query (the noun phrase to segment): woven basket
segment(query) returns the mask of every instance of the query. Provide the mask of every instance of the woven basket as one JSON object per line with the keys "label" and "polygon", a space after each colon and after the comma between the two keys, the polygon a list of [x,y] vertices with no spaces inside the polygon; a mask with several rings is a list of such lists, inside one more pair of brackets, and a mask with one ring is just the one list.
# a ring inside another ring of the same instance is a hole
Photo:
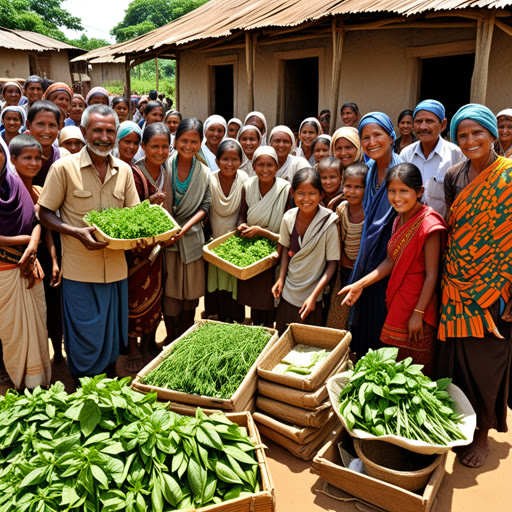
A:
{"label": "woven basket", "polygon": [[[384,481],[413,492],[424,488],[433,472],[442,460],[443,455],[425,455],[414,453],[392,444],[381,441],[365,440],[354,438],[354,447],[359,457],[363,462],[369,476]],[[420,469],[403,470],[404,468],[416,468]]]}

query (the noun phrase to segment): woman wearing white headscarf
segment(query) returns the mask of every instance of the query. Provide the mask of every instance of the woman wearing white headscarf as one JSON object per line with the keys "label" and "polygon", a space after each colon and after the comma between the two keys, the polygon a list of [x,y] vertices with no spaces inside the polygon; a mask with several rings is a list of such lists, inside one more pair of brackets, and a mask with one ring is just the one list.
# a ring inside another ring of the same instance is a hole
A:
{"label": "woman wearing white headscarf", "polygon": [[508,158],[512,158],[512,109],[504,109],[497,114],[496,116],[498,124],[498,129],[499,137],[495,145],[495,149],[498,155]]}
{"label": "woman wearing white headscarf", "polygon": [[270,132],[269,143],[276,151],[278,159],[278,168],[277,177],[285,179],[291,183],[294,175],[299,169],[307,167],[312,167],[308,161],[302,157],[293,155],[297,149],[294,135],[290,128],[284,125],[278,125]]}
{"label": "woman wearing white headscarf", "polygon": [[227,138],[231,138],[236,140],[237,135],[239,131],[243,126],[243,122],[240,119],[236,118],[231,118],[227,123],[228,129]]}
{"label": "woman wearing white headscarf", "polygon": [[256,126],[259,130],[262,136],[260,146],[264,146],[267,145],[267,122],[265,117],[262,113],[257,111],[253,111],[248,114],[247,115],[244,121],[244,125],[251,125]]}
{"label": "woman wearing white headscarf", "polygon": [[249,177],[256,176],[252,164],[253,156],[257,148],[261,145],[262,135],[259,129],[253,125],[247,125],[242,127],[238,133],[237,138],[243,150],[243,162],[239,169],[246,172]]}
{"label": "woman wearing white headscarf", "polygon": [[218,170],[218,166],[216,162],[216,153],[219,145],[227,136],[227,124],[225,119],[219,115],[212,115],[206,119],[203,128],[203,139],[201,149],[198,154],[204,161],[212,172]]}
{"label": "woman wearing white headscarf", "polygon": [[299,146],[294,154],[297,156],[302,157],[308,161],[312,168],[317,163],[314,157],[312,146],[313,142],[322,132],[322,128],[320,123],[316,117],[309,117],[304,119],[300,125],[298,134],[299,140]]}

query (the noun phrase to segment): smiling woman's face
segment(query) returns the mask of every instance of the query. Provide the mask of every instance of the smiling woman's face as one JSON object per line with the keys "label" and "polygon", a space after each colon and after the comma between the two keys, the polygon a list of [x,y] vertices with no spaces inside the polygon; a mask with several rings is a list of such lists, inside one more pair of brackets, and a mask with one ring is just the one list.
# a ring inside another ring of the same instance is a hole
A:
{"label": "smiling woman's face", "polygon": [[361,143],[364,153],[373,160],[377,161],[387,155],[388,152],[392,151],[393,138],[379,125],[375,123],[370,123],[365,125],[361,134]]}

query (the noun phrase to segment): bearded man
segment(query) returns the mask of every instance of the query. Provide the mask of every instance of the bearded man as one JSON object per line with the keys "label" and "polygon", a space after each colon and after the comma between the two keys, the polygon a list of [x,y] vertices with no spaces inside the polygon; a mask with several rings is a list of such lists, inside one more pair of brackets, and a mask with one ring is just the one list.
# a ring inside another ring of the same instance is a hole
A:
{"label": "bearded man", "polygon": [[[80,152],[57,161],[51,167],[39,200],[41,222],[48,228],[62,234],[62,297],[65,349],[68,357],[68,365],[73,378],[96,375],[111,369],[118,357],[121,348],[127,346],[128,312],[127,266],[124,251],[106,249],[107,243],[95,240],[93,236],[95,229],[87,226],[83,218],[87,212],[104,208],[133,206],[139,203],[131,169],[127,164],[111,156],[110,152],[115,145],[118,122],[117,114],[109,107],[99,104],[87,108],[82,116],[81,129],[87,144]],[[58,209],[61,216],[55,215]]]}

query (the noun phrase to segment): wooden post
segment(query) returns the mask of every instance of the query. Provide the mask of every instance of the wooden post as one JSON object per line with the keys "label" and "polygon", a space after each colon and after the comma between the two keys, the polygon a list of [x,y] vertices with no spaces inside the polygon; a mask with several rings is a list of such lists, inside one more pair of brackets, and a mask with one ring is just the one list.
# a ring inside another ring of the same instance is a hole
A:
{"label": "wooden post", "polygon": [[175,61],[176,65],[175,66],[175,104],[174,109],[179,111],[180,109],[180,103],[179,99],[180,97],[179,76],[180,78],[179,67],[180,61],[179,52],[176,52]]}
{"label": "wooden post", "polygon": [[246,31],[245,35],[246,61],[247,78],[248,86],[248,111],[250,112],[254,110],[254,41],[251,33]]}
{"label": "wooden post", "polygon": [[332,27],[333,49],[333,65],[332,72],[331,93],[330,112],[331,110],[330,131],[330,135],[335,131],[338,112],[339,93],[341,78],[341,69],[343,46],[345,34],[344,30],[340,31],[337,27],[336,20],[333,20]]}
{"label": "wooden post", "polygon": [[471,92],[470,97],[472,103],[477,103],[486,104],[486,98],[488,78],[489,58],[491,48],[495,17],[495,9],[493,9],[486,19],[482,21],[478,21],[477,32],[475,60],[471,84]]}
{"label": "wooden post", "polygon": [[158,93],[159,89],[159,68],[158,57],[155,58],[156,70],[156,85],[155,89],[156,89]]}
{"label": "wooden post", "polygon": [[129,110],[127,119],[132,120],[131,92],[131,73],[130,60],[128,56],[125,56],[125,60],[124,67],[125,65],[124,88],[124,96],[128,99],[129,103]]}

